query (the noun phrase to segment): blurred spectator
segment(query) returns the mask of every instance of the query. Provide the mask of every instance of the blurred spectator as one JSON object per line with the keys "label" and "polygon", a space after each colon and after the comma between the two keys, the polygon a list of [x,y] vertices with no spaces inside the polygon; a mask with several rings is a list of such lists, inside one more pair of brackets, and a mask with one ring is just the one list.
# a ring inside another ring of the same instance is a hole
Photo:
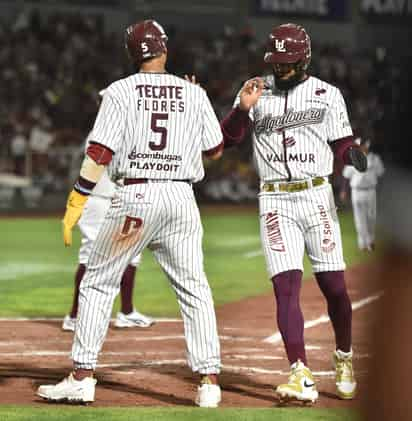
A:
{"label": "blurred spectator", "polygon": [[[8,155],[8,162],[0,164],[17,174],[24,172],[23,150],[27,148],[27,140],[23,142],[24,136],[29,136],[29,145],[33,152],[33,171],[36,176],[60,177],[48,187],[60,189],[69,178],[71,156],[84,141],[97,111],[96,100],[99,90],[131,71],[122,47],[122,34],[113,34],[106,31],[102,16],[76,13],[56,13],[44,16],[34,9],[26,9],[12,24],[0,26],[0,109],[1,125],[13,127],[6,135],[2,126],[2,148]],[[231,105],[233,95],[248,78],[266,72],[263,61],[265,43],[258,40],[250,24],[246,22],[238,29],[226,25],[219,33],[189,32],[173,27],[167,29],[169,36],[168,48],[171,52],[169,71],[179,74],[194,74],[207,92],[219,117],[223,116]],[[379,141],[380,122],[384,113],[391,112],[400,94],[396,82],[400,76],[400,66],[383,47],[368,51],[350,51],[339,46],[325,45],[313,49],[315,56],[309,71],[340,87],[346,99],[353,127],[366,130],[369,137],[375,139],[377,147],[386,145]],[[230,171],[217,169],[209,181],[216,184],[206,189],[207,183],[203,183],[203,197],[223,195],[215,191],[225,190],[224,196],[236,200],[238,187],[244,192],[240,196],[248,196],[248,189],[256,187],[241,169],[246,165],[253,174],[251,143],[246,141],[234,155],[231,151],[225,161],[233,161]],[[334,183],[340,185],[338,171]],[[23,134],[16,129],[19,125],[23,126]]]}
{"label": "blurred spectator", "polygon": [[10,145],[10,152],[14,165],[14,173],[21,176],[25,175],[26,170],[25,166],[28,142],[27,138],[24,134],[22,126],[17,126],[15,135],[11,138]]}
{"label": "blurred spectator", "polygon": [[49,120],[46,116],[39,118],[39,121],[34,124],[31,129],[29,141],[29,144],[32,156],[33,164],[33,173],[37,175],[39,174],[43,174],[47,171],[48,157],[48,152],[51,145],[53,141],[53,136],[50,131],[51,125]]}

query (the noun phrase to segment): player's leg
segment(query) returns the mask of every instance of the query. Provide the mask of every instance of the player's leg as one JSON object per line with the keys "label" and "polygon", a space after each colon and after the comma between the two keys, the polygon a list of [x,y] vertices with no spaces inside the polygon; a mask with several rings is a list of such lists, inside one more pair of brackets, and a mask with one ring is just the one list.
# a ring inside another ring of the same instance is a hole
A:
{"label": "player's leg", "polygon": [[79,251],[79,265],[76,272],[75,277],[72,306],[70,312],[64,317],[62,329],[66,331],[74,331],[78,308],[79,288],[85,272],[91,249],[96,238],[105,215],[110,207],[110,199],[103,198],[94,196],[90,196],[78,224],[81,234],[81,245]]}
{"label": "player's leg", "polygon": [[368,246],[370,251],[373,251],[375,247],[375,240],[376,218],[376,190],[371,190],[368,195],[367,208],[368,208],[367,213],[367,226],[369,242]]}
{"label": "player's leg", "polygon": [[328,186],[311,190],[310,202],[313,204],[311,208],[307,207],[307,212],[312,215],[306,219],[306,229],[305,234],[306,248],[319,286],[327,302],[328,313],[331,320],[335,335],[336,347],[333,357],[337,370],[336,382],[339,395],[345,398],[352,398],[355,393],[356,385],[352,365],[352,311],[351,302],[346,287],[344,276],[345,263],[344,263],[340,228],[331,188]]}
{"label": "player's leg", "polygon": [[260,196],[260,229],[262,245],[266,261],[267,268],[272,280],[276,302],[277,316],[277,322],[291,367],[291,374],[287,383],[278,385],[276,391],[281,399],[296,399],[306,401],[315,401],[318,396],[313,377],[310,371],[306,366],[306,357],[304,341],[304,321],[299,298],[302,281],[304,246],[304,239],[301,230],[296,221],[296,209],[293,195]]}
{"label": "player's leg", "polygon": [[85,276],[80,287],[78,319],[73,344],[72,357],[76,368],[83,369],[94,369],[97,361],[97,355],[100,350],[108,328],[114,300],[120,290],[121,277],[133,256],[139,254],[148,243],[157,226],[153,220],[157,213],[153,205],[142,209],[131,205],[119,210],[115,208],[110,209],[102,225],[91,252]]}
{"label": "player's leg", "polygon": [[116,328],[126,328],[137,327],[146,328],[151,326],[156,322],[151,318],[141,313],[134,308],[133,301],[133,292],[135,281],[135,276],[137,267],[140,263],[141,259],[141,254],[132,259],[131,263],[127,267],[124,272],[121,281],[120,291],[121,299],[121,308],[116,317],[114,324]]}
{"label": "player's leg", "polygon": [[368,210],[367,203],[364,199],[364,195],[360,196],[355,191],[352,195],[352,202],[353,212],[355,227],[357,234],[357,238],[358,246],[360,250],[367,250],[368,245],[369,241],[368,220]]}
{"label": "player's leg", "polygon": [[201,377],[201,382],[195,402],[200,406],[207,407],[218,406],[221,399],[220,388],[217,384],[217,376],[221,369],[220,348],[213,298],[203,266],[202,240],[203,232],[199,213],[191,187],[185,183],[177,183],[171,190],[169,198],[170,215],[169,219],[161,232],[161,237],[154,239],[154,253],[157,260],[166,273],[176,294],[182,315],[187,349],[188,364],[194,372],[199,373]]}
{"label": "player's leg", "polygon": [[134,198],[144,187],[139,188],[126,188],[120,192],[124,206],[113,205],[107,214],[91,251],[86,272],[80,288],[78,315],[72,349],[72,356],[74,369],[72,374],[56,385],[39,387],[38,394],[46,399],[54,401],[63,399],[84,402],[94,401],[95,382],[92,376],[97,364],[97,359],[108,329],[114,300],[120,289],[121,275],[133,257],[141,253],[144,248],[150,241],[159,225],[158,211],[161,207],[159,201],[148,193],[145,197],[145,206],[140,207],[133,202]]}

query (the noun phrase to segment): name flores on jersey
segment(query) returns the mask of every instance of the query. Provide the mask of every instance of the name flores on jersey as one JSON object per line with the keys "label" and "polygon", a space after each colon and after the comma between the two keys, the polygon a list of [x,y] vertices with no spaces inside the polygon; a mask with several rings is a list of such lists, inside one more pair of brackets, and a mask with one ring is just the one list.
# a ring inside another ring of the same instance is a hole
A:
{"label": "name flores on jersey", "polygon": [[269,134],[275,132],[280,133],[286,129],[289,129],[303,126],[311,124],[320,124],[324,119],[326,112],[326,108],[312,108],[301,111],[295,111],[291,108],[286,111],[283,115],[277,116],[273,116],[269,114],[264,115],[263,118],[256,118],[255,130],[256,134],[266,133]]}
{"label": "name flores on jersey", "polygon": [[266,158],[268,162],[288,162],[311,163],[315,164],[315,154],[311,153],[294,153],[290,152],[286,154],[284,153],[277,154],[279,153],[271,153],[266,155]]}

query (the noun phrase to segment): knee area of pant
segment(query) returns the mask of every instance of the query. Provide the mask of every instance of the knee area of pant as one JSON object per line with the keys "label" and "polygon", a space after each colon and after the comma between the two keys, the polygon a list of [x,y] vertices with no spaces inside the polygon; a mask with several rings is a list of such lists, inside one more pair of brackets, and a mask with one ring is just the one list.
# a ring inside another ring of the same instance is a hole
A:
{"label": "knee area of pant", "polygon": [[302,278],[302,271],[298,270],[290,270],[278,274],[271,278],[276,296],[298,296],[299,294]]}
{"label": "knee area of pant", "polygon": [[319,285],[325,296],[329,297],[327,298],[342,299],[348,297],[347,291],[344,279],[344,273],[345,272],[342,271],[320,272],[316,274],[316,277]]}

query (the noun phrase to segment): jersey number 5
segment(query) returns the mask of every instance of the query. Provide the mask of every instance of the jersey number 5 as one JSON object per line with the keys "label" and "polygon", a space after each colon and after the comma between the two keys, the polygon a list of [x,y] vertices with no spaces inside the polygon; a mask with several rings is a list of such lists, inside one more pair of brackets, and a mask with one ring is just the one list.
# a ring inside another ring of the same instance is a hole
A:
{"label": "jersey number 5", "polygon": [[159,121],[168,121],[168,113],[153,113],[151,119],[151,130],[155,133],[160,133],[160,142],[158,143],[151,141],[149,142],[149,146],[151,150],[159,151],[165,149],[167,140],[167,128],[159,125]]}

